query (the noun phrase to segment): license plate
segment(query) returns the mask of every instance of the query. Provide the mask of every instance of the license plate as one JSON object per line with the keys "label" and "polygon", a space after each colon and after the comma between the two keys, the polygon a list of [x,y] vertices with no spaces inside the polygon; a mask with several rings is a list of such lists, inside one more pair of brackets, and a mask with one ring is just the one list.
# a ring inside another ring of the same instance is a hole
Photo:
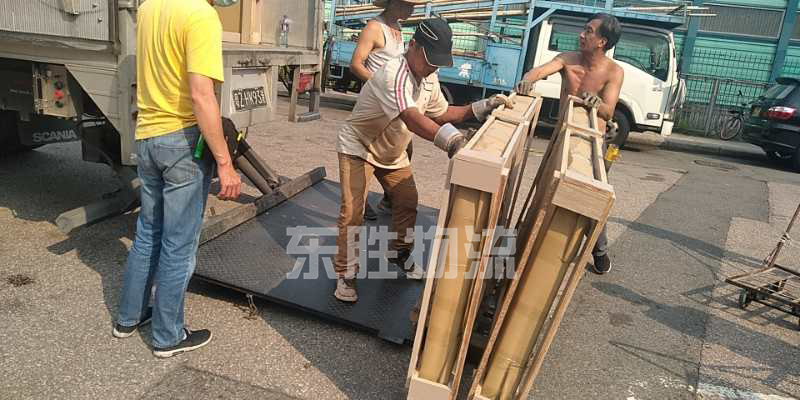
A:
{"label": "license plate", "polygon": [[232,91],[232,96],[234,107],[237,112],[241,112],[267,106],[267,101],[265,91],[263,86],[261,87],[236,89]]}
{"label": "license plate", "polygon": [[752,109],[751,116],[755,117],[759,117],[761,109],[760,107],[753,107]]}

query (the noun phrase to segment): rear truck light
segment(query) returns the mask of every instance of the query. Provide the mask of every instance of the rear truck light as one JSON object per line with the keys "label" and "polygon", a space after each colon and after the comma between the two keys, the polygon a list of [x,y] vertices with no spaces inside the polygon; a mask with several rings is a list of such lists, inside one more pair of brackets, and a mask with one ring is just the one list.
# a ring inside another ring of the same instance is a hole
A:
{"label": "rear truck light", "polygon": [[795,114],[796,110],[795,108],[780,106],[772,107],[767,111],[767,118],[771,120],[785,121],[792,118]]}

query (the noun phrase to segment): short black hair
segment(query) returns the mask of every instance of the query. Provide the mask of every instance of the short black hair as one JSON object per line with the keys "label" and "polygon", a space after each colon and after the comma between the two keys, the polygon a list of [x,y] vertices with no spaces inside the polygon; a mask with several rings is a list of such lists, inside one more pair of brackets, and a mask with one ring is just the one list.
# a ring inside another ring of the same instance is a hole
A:
{"label": "short black hair", "polygon": [[598,13],[591,16],[587,21],[588,22],[595,20],[600,20],[601,22],[597,33],[607,41],[604,50],[607,51],[614,47],[617,43],[621,35],[621,26],[617,18],[612,15],[605,13]]}

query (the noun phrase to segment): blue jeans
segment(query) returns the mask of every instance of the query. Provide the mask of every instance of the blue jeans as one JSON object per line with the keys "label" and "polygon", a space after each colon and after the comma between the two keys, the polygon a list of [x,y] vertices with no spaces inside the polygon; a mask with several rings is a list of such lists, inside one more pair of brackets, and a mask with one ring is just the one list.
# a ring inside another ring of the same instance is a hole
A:
{"label": "blue jeans", "polygon": [[209,159],[198,160],[193,157],[193,151],[200,135],[198,127],[193,126],[165,135],[137,141],[138,151],[138,175],[141,181],[141,209],[139,214],[134,242],[128,255],[117,323],[124,326],[133,326],[138,324],[149,303],[151,288],[155,286],[153,302],[152,330],[153,346],[159,348],[174,346],[183,340],[184,314],[184,295],[195,268],[196,255],[206,202],[213,172],[213,162]]}

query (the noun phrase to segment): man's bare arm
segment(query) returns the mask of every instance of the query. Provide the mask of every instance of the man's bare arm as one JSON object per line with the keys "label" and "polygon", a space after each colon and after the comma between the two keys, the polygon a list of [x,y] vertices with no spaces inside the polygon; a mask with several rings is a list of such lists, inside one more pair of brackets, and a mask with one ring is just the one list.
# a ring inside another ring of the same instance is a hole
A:
{"label": "man's bare arm", "polygon": [[563,69],[565,64],[561,54],[550,61],[544,64],[534,68],[530,70],[524,74],[522,80],[535,82],[539,80],[543,79],[555,73],[559,72]]}
{"label": "man's bare arm", "polygon": [[449,122],[439,126],[435,121],[419,112],[416,108],[409,108],[401,113],[400,117],[410,131],[423,138],[432,142],[437,147],[446,152],[451,159],[467,142],[465,135]]}
{"label": "man's bare arm", "polygon": [[616,105],[618,101],[621,88],[624,78],[624,74],[623,69],[618,67],[614,71],[611,78],[601,91],[600,96],[602,100],[602,104],[598,108],[598,116],[604,120],[608,121],[612,119]]}
{"label": "man's bare arm", "polygon": [[437,117],[433,117],[432,119],[436,124],[441,125],[448,123],[456,123],[465,121],[470,119],[474,117],[471,105],[466,106],[449,106],[445,113]]}
{"label": "man's bare arm", "polygon": [[[437,123],[437,122],[421,113],[419,111],[415,106],[407,109],[400,114],[400,118],[406,125],[410,131],[423,138],[430,141],[433,141],[442,124]],[[448,110],[449,113],[451,108],[462,108],[460,107],[450,107]]]}
{"label": "man's bare arm", "polygon": [[218,196],[222,199],[234,199],[238,197],[240,192],[241,181],[233,166],[229,151],[223,133],[219,106],[214,91],[214,84],[212,79],[201,74],[189,73],[189,80],[190,92],[193,103],[193,108],[202,135],[216,162],[221,188]]}
{"label": "man's bare arm", "polygon": [[357,78],[364,82],[370,79],[372,74],[366,69],[365,64],[367,57],[380,42],[382,31],[378,22],[374,21],[370,21],[360,33],[357,45],[351,59],[350,70]]}

